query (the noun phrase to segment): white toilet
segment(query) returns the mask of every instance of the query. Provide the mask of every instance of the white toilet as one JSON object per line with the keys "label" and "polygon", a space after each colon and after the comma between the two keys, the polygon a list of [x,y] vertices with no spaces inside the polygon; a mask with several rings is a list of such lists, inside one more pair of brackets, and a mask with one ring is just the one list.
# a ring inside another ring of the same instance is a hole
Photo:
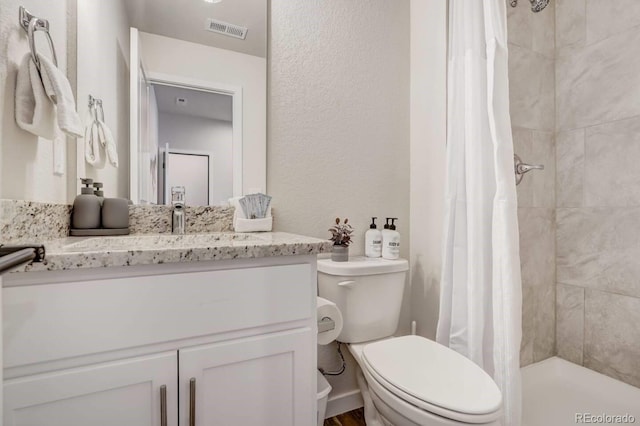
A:
{"label": "white toilet", "polygon": [[415,336],[392,337],[397,328],[408,265],[406,260],[388,260],[377,258],[352,257],[348,262],[334,262],[328,259],[318,260],[318,276],[319,296],[334,302],[342,312],[344,324],[337,341],[348,343],[349,349],[360,366],[365,380],[359,380],[365,403],[365,412],[372,407],[367,407],[367,402],[371,401],[383,423],[395,426],[463,425],[467,424],[498,425],[502,414],[502,394],[490,376],[474,363],[451,349],[423,337]]}

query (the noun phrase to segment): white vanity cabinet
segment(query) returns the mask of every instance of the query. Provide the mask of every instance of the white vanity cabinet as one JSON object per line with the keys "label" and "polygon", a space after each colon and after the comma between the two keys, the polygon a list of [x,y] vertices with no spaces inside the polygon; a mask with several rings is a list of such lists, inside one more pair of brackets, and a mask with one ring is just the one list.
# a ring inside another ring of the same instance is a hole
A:
{"label": "white vanity cabinet", "polygon": [[315,256],[285,256],[260,259],[149,266],[70,272],[13,274],[6,277],[3,290],[4,396],[4,426],[112,426],[208,426],[212,425],[255,426],[314,425],[316,416],[316,335],[315,312],[316,277]]}
{"label": "white vanity cabinet", "polygon": [[315,410],[308,396],[311,383],[307,361],[311,356],[310,334],[307,329],[287,331],[268,336],[253,337],[240,340],[196,347],[180,351],[180,425],[189,426],[190,408],[195,404],[195,417],[197,425],[299,425],[302,419],[308,418],[308,413]]}
{"label": "white vanity cabinet", "polygon": [[[176,419],[177,413],[177,351],[63,370],[8,380],[4,383],[4,426],[62,426],[81,425],[102,426],[125,425],[153,426],[161,425],[161,417]],[[176,425],[175,419],[166,425]]]}

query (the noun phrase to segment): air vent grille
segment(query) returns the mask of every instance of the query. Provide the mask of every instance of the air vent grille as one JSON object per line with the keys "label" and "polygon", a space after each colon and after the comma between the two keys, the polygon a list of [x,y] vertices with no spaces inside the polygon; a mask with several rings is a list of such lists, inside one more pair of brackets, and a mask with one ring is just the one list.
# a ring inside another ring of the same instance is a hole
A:
{"label": "air vent grille", "polygon": [[248,31],[248,28],[217,20],[213,19],[207,19],[206,24],[206,30],[217,33],[240,39],[245,39]]}

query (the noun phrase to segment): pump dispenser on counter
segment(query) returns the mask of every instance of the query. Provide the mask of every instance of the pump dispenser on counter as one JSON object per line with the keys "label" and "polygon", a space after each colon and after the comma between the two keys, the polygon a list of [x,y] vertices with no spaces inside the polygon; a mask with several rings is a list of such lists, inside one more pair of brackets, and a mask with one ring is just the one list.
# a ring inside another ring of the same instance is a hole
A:
{"label": "pump dispenser on counter", "polygon": [[378,217],[372,217],[372,222],[369,230],[365,234],[365,253],[366,257],[373,258],[377,258],[381,257],[382,251],[382,234],[380,230],[378,230],[375,222]]}
{"label": "pump dispenser on counter", "polygon": [[89,178],[81,179],[83,187],[80,194],[75,198],[72,211],[70,234],[72,236],[94,236],[117,235],[125,235],[129,234],[129,200],[121,198],[104,198],[103,185],[101,182],[95,182]]}
{"label": "pump dispenser on counter", "polygon": [[101,219],[101,201],[99,197],[94,194],[94,189],[90,187],[93,185],[93,179],[85,178],[80,180],[84,186],[81,190],[81,194],[76,197],[73,204],[73,211],[71,224],[73,229],[94,229],[100,227]]}
{"label": "pump dispenser on counter", "polygon": [[[400,234],[396,230],[395,220],[399,220],[396,218],[386,218],[386,223],[382,232],[382,257],[385,259],[394,260],[400,258]],[[391,224],[388,223],[391,221]]]}

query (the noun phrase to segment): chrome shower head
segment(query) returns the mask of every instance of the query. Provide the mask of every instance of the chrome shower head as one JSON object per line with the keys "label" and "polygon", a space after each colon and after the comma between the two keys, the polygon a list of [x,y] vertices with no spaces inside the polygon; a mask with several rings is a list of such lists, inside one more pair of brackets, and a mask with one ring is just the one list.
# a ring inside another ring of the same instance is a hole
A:
{"label": "chrome shower head", "polygon": [[[541,11],[548,5],[550,0],[529,0],[531,4],[531,10],[536,13]],[[510,3],[512,7],[516,7],[518,2],[518,0],[511,0],[511,2]]]}
{"label": "chrome shower head", "polygon": [[530,0],[531,4],[531,8],[533,12],[537,12],[536,13],[541,11],[548,5],[550,0]]}

